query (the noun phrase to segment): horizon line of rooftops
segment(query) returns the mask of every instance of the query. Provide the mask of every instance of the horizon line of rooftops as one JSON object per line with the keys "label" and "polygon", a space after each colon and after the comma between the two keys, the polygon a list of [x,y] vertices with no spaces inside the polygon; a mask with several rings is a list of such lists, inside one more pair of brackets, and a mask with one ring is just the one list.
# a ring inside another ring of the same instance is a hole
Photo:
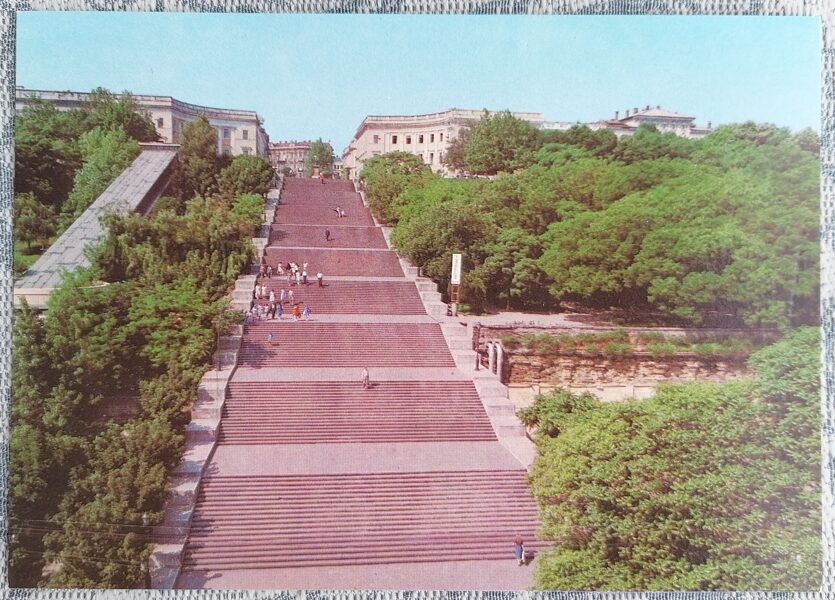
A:
{"label": "horizon line of rooftops", "polygon": [[[416,114],[368,115],[363,119],[355,134],[355,139],[365,123],[373,121],[390,122],[400,119],[421,120],[441,117],[455,113],[472,117],[480,115],[486,112],[491,115],[506,112],[530,122],[575,124],[582,125],[587,122],[575,121],[547,121],[542,112],[528,111],[521,111],[478,109],[465,109],[452,107],[443,111]],[[186,102],[169,95],[145,94],[138,94],[131,92],[120,92],[113,95],[118,97],[128,93],[135,99],[150,102],[169,102],[190,112],[211,112],[254,116],[260,124],[264,122],[256,110],[213,107]],[[65,100],[74,100],[79,101],[84,97],[89,96],[92,92],[81,92],[69,90],[45,90],[16,86],[16,95],[18,100],[26,100],[26,95],[48,95],[42,99],[51,100],[49,96],[54,95],[56,101]],[[642,109],[636,106],[633,110],[626,109],[622,118],[617,110],[613,118],[603,118],[589,123],[610,122],[630,118],[645,111],[662,110],[665,118],[694,120],[694,117],[661,109],[660,105],[653,107],[647,105]],[[289,144],[312,144],[314,140],[283,140],[274,142],[270,141],[270,145]]]}

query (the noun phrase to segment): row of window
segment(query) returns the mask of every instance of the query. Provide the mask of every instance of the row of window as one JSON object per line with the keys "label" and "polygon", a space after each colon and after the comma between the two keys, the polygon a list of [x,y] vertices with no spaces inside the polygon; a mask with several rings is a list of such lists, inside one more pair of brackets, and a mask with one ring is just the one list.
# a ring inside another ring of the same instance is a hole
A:
{"label": "row of window", "polygon": [[[405,135],[405,144],[408,145],[412,144],[412,135]],[[422,145],[424,142],[424,134],[420,134],[416,137],[418,138],[417,143]],[[377,145],[380,141],[380,135],[373,135],[373,143]],[[398,144],[398,135],[391,135],[392,144]],[[429,134],[429,143],[435,143],[435,134]],[[439,142],[443,142],[443,133],[439,133]]]}
{"label": "row of window", "polygon": [[[223,139],[231,139],[231,132],[230,128],[222,128],[222,135]],[[157,128],[164,128],[164,118],[157,118],[156,122]],[[241,132],[243,140],[247,140],[249,131],[247,129],[243,129]]]}

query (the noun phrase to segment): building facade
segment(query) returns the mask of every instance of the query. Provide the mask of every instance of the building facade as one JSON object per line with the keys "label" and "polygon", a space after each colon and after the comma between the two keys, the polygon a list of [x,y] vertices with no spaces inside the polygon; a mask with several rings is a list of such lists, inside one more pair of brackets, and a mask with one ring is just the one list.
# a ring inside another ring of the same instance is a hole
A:
{"label": "building facade", "polygon": [[269,144],[269,155],[270,161],[274,169],[278,173],[282,173],[286,169],[290,170],[286,173],[292,176],[302,176],[304,172],[305,161],[312,145],[313,141],[282,141]]}
{"label": "building facade", "polygon": [[[355,177],[362,168],[363,163],[374,156],[396,151],[409,152],[419,157],[436,172],[446,173],[447,169],[441,162],[451,142],[456,139],[461,129],[471,125],[482,117],[484,111],[453,108],[443,112],[420,115],[378,116],[367,116],[359,126],[353,138],[342,154],[343,170],[347,170],[350,177]],[[545,121],[541,113],[512,113],[515,117],[529,122],[538,127]]]}
{"label": "building facade", "polygon": [[[229,154],[234,156],[247,154],[267,156],[269,149],[269,138],[263,127],[263,121],[255,111],[214,108],[186,103],[168,96],[133,95],[134,100],[153,122],[161,139],[165,143],[180,144],[183,125],[202,114],[217,131],[218,141],[218,154]],[[68,110],[81,107],[83,103],[89,100],[90,94],[84,92],[35,90],[19,87],[16,90],[15,110],[20,111],[34,98],[53,102],[59,110]]]}
{"label": "building facade", "polygon": [[[452,140],[456,139],[461,129],[471,125],[482,117],[484,111],[453,109],[444,112],[407,116],[368,116],[363,120],[342,156],[344,167],[351,177],[357,177],[364,162],[374,156],[396,151],[409,152],[419,157],[436,172],[447,173],[448,169],[441,162]],[[616,111],[615,118],[586,123],[574,122],[545,121],[541,113],[527,112],[514,112],[512,116],[529,122],[539,129],[562,130],[584,125],[594,130],[609,129],[619,137],[631,135],[644,123],[654,125],[662,132],[669,132],[684,137],[698,139],[712,132],[710,125],[701,128],[693,123],[695,118],[663,109],[659,106],[653,107],[647,106],[643,109],[627,110],[622,118]]]}
{"label": "building facade", "polygon": [[679,136],[694,139],[699,139],[707,135],[712,131],[710,122],[707,127],[701,127],[694,124],[694,117],[667,110],[659,106],[653,107],[647,106],[643,109],[635,108],[625,110],[623,118],[617,110],[613,119],[606,119],[590,123],[544,122],[541,128],[548,129],[567,130],[574,126],[584,125],[594,130],[603,129],[608,129],[614,132],[617,137],[633,135],[642,124],[654,125],[661,133],[672,133]]}

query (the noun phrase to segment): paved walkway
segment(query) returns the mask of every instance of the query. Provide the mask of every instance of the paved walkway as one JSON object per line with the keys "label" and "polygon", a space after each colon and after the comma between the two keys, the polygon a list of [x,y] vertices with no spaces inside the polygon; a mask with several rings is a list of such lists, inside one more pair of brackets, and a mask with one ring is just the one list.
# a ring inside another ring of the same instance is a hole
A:
{"label": "paved walkway", "polygon": [[406,443],[313,444],[254,445],[246,446],[222,445],[217,448],[209,468],[209,474],[221,473],[226,476],[284,475],[289,474],[381,473],[427,471],[473,471],[499,469],[519,469],[519,463],[501,446],[495,442],[458,442]]}
{"label": "paved walkway", "polygon": [[[360,387],[361,373],[361,368],[345,367],[329,367],[325,366],[282,368],[271,367],[255,368],[245,366],[237,368],[234,378],[235,382],[257,381],[354,381]],[[435,381],[470,380],[461,371],[455,368],[433,367],[370,367],[369,371],[371,383],[376,386],[384,386],[386,381]]]}
{"label": "paved walkway", "polygon": [[277,570],[273,569],[260,570],[256,569],[213,571],[192,571],[181,577],[179,587],[214,589],[269,589],[284,590],[319,589],[322,581],[328,581],[331,589],[366,590],[522,590],[530,586],[531,574],[535,567],[535,559],[526,566],[520,567],[513,561],[500,561],[494,560],[392,564],[346,567],[314,567]]}

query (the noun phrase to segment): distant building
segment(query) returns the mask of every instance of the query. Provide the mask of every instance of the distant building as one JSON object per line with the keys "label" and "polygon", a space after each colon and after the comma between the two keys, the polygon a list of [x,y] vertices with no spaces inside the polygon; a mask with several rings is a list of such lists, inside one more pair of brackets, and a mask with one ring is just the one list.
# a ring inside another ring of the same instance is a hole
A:
{"label": "distant building", "polygon": [[276,173],[280,173],[289,168],[289,174],[296,176],[300,176],[304,174],[305,161],[313,143],[312,141],[282,141],[269,144],[269,155],[270,161]]}
{"label": "distant building", "polygon": [[[453,109],[444,112],[407,116],[367,116],[361,123],[342,156],[344,168],[349,170],[351,178],[358,174],[364,162],[374,156],[395,151],[409,152],[419,157],[436,172],[448,172],[442,161],[451,141],[456,139],[461,129],[474,123],[482,117],[484,111]],[[614,119],[606,119],[590,123],[574,122],[546,121],[541,113],[529,112],[516,112],[510,113],[517,118],[527,121],[539,129],[554,130],[567,130],[576,126],[586,126],[594,130],[609,129],[619,137],[633,134],[641,124],[647,123],[656,126],[660,132],[670,132],[683,137],[699,139],[712,131],[709,123],[707,127],[700,127],[694,124],[694,118],[657,107],[646,106],[643,110],[637,109],[627,110],[623,118],[616,111]]]}
{"label": "distant building", "polygon": [[333,177],[339,179],[343,179],[344,168],[344,164],[343,160],[339,157],[335,157],[333,164]]}
{"label": "distant building", "polygon": [[[217,149],[219,154],[229,154],[234,156],[246,154],[255,154],[264,156],[268,154],[269,138],[262,125],[263,121],[255,111],[206,107],[183,102],[168,96],[132,95],[137,104],[151,119],[164,143],[180,144],[182,129],[185,123],[195,119],[202,114],[217,131],[218,141]],[[34,97],[53,102],[59,110],[68,110],[79,107],[89,99],[90,94],[84,92],[35,90],[17,87],[15,109],[20,112],[30,101]]]}
{"label": "distant building", "polygon": [[699,139],[709,134],[712,130],[710,122],[707,127],[700,127],[694,124],[694,117],[666,110],[658,106],[652,108],[648,105],[643,109],[635,108],[631,110],[627,109],[622,118],[618,110],[613,119],[606,119],[590,123],[544,122],[541,128],[548,129],[567,130],[574,126],[584,125],[594,130],[601,129],[608,129],[614,132],[616,136],[621,137],[631,135],[643,124],[654,125],[661,133],[673,133],[681,137]]}
{"label": "distant building", "polygon": [[[368,116],[361,122],[353,138],[342,154],[343,169],[348,169],[352,178],[362,169],[363,163],[374,156],[395,151],[409,152],[419,157],[436,172],[448,171],[442,163],[443,157],[452,141],[456,139],[461,129],[472,124],[481,118],[484,111],[453,108],[443,112],[419,115],[377,116]],[[539,127],[544,120],[542,113],[514,112],[514,116]]]}

